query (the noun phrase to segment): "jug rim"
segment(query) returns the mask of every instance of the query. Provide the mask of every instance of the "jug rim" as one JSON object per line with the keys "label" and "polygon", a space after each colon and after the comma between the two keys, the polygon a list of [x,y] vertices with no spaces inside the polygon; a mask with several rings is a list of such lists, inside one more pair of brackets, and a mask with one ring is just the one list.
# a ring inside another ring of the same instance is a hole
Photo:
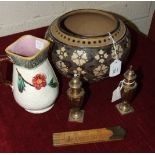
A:
{"label": "jug rim", "polygon": [[[18,57],[25,60],[30,60],[34,59],[47,48],[50,46],[50,42],[48,40],[37,37],[29,34],[25,35],[24,35],[19,38],[12,43],[8,46],[7,46],[5,50],[6,54],[9,54],[7,55]],[[10,45],[11,46],[25,37],[27,37],[28,36],[33,37],[37,39],[46,41],[47,43],[48,44],[44,46],[46,47],[43,47],[40,51],[38,48],[38,52],[35,52],[37,53],[31,56],[25,56],[19,55],[15,53],[10,52],[9,47],[10,49]]]}

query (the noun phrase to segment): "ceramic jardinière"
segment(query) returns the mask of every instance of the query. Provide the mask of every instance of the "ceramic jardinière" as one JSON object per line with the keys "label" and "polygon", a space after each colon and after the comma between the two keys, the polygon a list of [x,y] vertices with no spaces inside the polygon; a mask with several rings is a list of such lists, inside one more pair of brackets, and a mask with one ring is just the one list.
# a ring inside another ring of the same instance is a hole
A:
{"label": "ceramic jardini\u00e8re", "polygon": [[83,9],[81,10],[76,10],[69,12],[65,14],[53,21],[47,30],[46,35],[45,33],[45,38],[53,42],[55,44],[51,48],[50,52],[51,54],[50,58],[51,58],[53,62],[56,66],[60,73],[68,77],[72,76],[74,74],[80,74],[85,80],[90,81],[97,81],[109,76],[110,70],[110,65],[117,59],[124,63],[127,58],[130,48],[130,34],[125,24],[118,16],[111,13],[99,10],[91,9]]}

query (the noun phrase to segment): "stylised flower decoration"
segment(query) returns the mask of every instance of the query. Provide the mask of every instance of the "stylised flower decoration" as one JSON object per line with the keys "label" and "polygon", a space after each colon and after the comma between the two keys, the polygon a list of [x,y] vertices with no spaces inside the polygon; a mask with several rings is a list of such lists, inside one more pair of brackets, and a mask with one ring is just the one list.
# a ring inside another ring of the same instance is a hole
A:
{"label": "stylised flower decoration", "polygon": [[61,47],[60,49],[56,50],[56,51],[58,55],[61,60],[65,58],[63,57],[67,57],[68,56],[67,52],[64,51],[66,51],[65,47]]}
{"label": "stylised flower decoration", "polygon": [[103,63],[105,60],[106,59],[108,58],[108,54],[106,53],[104,52],[106,51],[101,50],[100,49],[98,53],[95,57],[95,59],[99,61],[101,63]]}
{"label": "stylised flower decoration", "polygon": [[[117,57],[118,55],[118,59],[120,59],[122,57],[123,53],[123,49],[121,45],[117,44],[116,46],[115,44],[116,49],[116,53],[114,47],[112,47],[112,54],[111,55],[113,59],[117,59]],[[117,51],[117,55],[116,54]]]}
{"label": "stylised flower decoration", "polygon": [[81,67],[77,67],[76,70],[73,70],[74,74],[78,74],[78,75],[82,74],[86,74],[86,73]]}
{"label": "stylised flower decoration", "polygon": [[34,76],[32,80],[33,85],[36,89],[40,90],[41,88],[46,86],[46,76],[43,74],[38,74]]}
{"label": "stylised flower decoration", "polygon": [[82,50],[76,50],[72,53],[74,54],[71,56],[72,61],[78,65],[78,66],[82,66],[84,64],[88,61],[86,52]]}
{"label": "stylised flower decoration", "polygon": [[56,81],[54,77],[53,76],[49,82],[46,82],[46,75],[44,74],[36,74],[32,79],[32,84],[26,80],[25,80],[21,74],[16,67],[16,70],[18,74],[18,83],[17,81],[18,85],[18,89],[20,93],[24,93],[22,92],[25,91],[26,84],[27,84],[32,87],[33,87],[38,90],[39,90],[43,87],[47,86],[47,85],[53,88],[56,88],[58,86],[58,82]]}
{"label": "stylised flower decoration", "polygon": [[94,75],[97,77],[101,77],[102,76],[107,72],[108,68],[108,67],[103,64],[100,65],[96,68],[93,70]]}
{"label": "stylised flower decoration", "polygon": [[68,72],[68,68],[65,63],[61,61],[57,61],[56,64],[56,65],[63,73],[67,73]]}

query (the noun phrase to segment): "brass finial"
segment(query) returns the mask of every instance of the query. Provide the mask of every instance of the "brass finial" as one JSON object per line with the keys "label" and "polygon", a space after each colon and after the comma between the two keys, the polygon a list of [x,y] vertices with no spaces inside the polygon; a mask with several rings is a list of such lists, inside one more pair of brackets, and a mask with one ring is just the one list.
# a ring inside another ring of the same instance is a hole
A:
{"label": "brass finial", "polygon": [[124,78],[129,81],[132,81],[136,79],[136,75],[134,69],[133,71],[133,66],[131,64],[129,68],[124,74]]}
{"label": "brass finial", "polygon": [[80,80],[79,76],[74,76],[69,83],[69,87],[74,89],[78,89],[81,88],[82,84]]}

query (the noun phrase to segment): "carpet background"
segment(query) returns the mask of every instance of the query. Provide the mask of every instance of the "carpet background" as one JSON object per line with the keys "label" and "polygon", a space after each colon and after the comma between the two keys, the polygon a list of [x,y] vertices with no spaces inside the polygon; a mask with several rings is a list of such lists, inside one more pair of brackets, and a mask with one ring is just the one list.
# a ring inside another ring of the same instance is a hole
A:
{"label": "carpet background", "polygon": [[[60,84],[60,93],[54,107],[49,111],[39,115],[35,115],[27,112],[16,103],[13,97],[12,90],[8,87],[0,84],[0,152],[155,152],[155,72],[154,68],[155,64],[155,44],[146,37],[138,33],[131,29],[132,41],[132,49],[127,63],[123,69],[122,73],[127,69],[130,64],[132,64],[138,76],[137,83],[138,81],[138,92],[136,97],[132,104],[135,109],[134,113],[122,117],[115,108],[115,103],[111,103],[111,96],[112,92],[117,86],[119,82],[123,77],[123,74],[113,78],[109,78],[93,84],[88,87],[85,109],[85,114],[84,123],[81,124],[71,123],[67,121],[68,117],[69,109],[68,99],[65,91],[68,89],[68,80],[57,73]],[[57,132],[89,129],[109,127],[117,126],[118,125],[122,126],[127,131],[127,135],[124,140],[120,141],[90,144],[79,145],[56,148],[52,146],[52,133]],[[42,28],[13,35],[0,38],[0,54],[3,55],[6,47],[21,36],[25,34],[31,34],[43,38],[47,27]],[[12,64],[8,64],[4,63],[2,67],[4,78],[11,79],[12,73]]]}

